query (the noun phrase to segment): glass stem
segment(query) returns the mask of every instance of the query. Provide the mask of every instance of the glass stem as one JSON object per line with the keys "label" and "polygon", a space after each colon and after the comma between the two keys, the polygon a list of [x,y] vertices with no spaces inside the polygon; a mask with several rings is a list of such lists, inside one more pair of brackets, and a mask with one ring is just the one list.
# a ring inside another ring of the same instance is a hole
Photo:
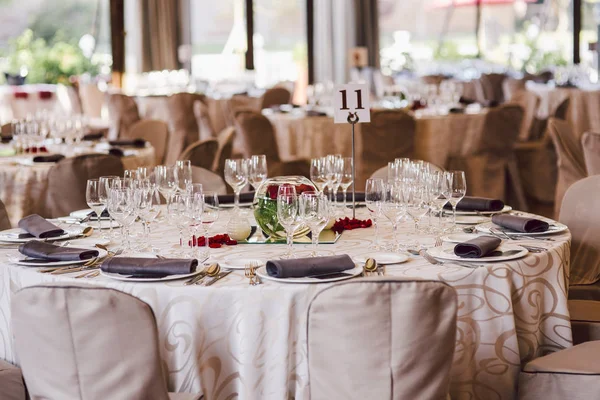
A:
{"label": "glass stem", "polygon": [[98,216],[98,228],[101,233],[102,227],[102,221],[101,217],[102,211]]}
{"label": "glass stem", "polygon": [[343,189],[343,206],[344,212],[346,211],[347,207],[347,187],[346,187],[344,188]]}
{"label": "glass stem", "polygon": [[392,250],[395,250],[398,241],[397,234],[398,229],[398,224],[396,221],[393,225],[393,239]]}
{"label": "glass stem", "polygon": [[234,208],[237,209],[239,208],[240,193],[239,191],[235,191],[234,194]]}
{"label": "glass stem", "polygon": [[317,249],[319,238],[320,231],[314,230],[310,232],[312,232],[312,253],[315,257],[317,253]]}
{"label": "glass stem", "polygon": [[453,205],[453,228],[456,228],[456,205],[457,204]]}
{"label": "glass stem", "polygon": [[291,257],[292,252],[293,240],[293,230],[290,229],[290,232],[287,233],[287,242],[288,252]]}
{"label": "glass stem", "polygon": [[379,229],[378,218],[375,216],[373,220],[374,220],[375,232],[375,236],[374,243],[377,248],[379,245]]}

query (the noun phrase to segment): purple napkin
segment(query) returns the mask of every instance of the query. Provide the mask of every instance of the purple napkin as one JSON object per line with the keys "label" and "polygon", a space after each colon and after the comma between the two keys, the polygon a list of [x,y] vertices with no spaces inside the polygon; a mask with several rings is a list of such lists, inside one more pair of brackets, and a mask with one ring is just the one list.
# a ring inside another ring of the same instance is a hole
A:
{"label": "purple napkin", "polygon": [[465,242],[459,243],[454,247],[454,254],[463,258],[477,258],[484,257],[496,250],[497,247],[501,244],[502,240],[498,238],[490,236],[481,236]]}
{"label": "purple napkin", "polygon": [[18,224],[19,228],[24,230],[33,236],[42,239],[55,237],[63,235],[65,233],[64,230],[51,223],[37,214],[32,214],[20,220]]}
{"label": "purple napkin", "polygon": [[497,214],[492,217],[492,222],[499,226],[523,233],[538,233],[547,231],[550,225],[546,222],[538,219],[506,214]]}
{"label": "purple napkin", "polygon": [[96,250],[65,247],[55,245],[47,242],[32,240],[20,246],[18,251],[22,254],[32,258],[55,261],[72,261],[87,260],[98,256],[99,252]]}
{"label": "purple napkin", "polygon": [[267,272],[270,276],[278,278],[285,278],[306,277],[316,275],[320,275],[336,273],[355,268],[355,264],[349,256],[345,254],[343,255],[298,259],[280,260],[268,261],[266,265]]}
{"label": "purple napkin", "polygon": [[172,275],[181,275],[193,273],[196,269],[198,262],[196,259],[165,259],[143,258],[121,257],[112,257],[104,261],[101,266],[101,270],[105,272],[125,275],[138,276],[154,276],[158,277]]}

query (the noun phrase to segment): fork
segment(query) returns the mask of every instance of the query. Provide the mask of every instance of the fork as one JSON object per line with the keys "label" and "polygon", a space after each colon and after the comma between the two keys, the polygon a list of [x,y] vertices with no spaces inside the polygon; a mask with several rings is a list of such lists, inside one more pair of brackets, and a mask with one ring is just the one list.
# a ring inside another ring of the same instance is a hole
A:
{"label": "fork", "polygon": [[442,246],[443,242],[442,238],[440,236],[436,236],[435,245],[435,247],[439,247]]}
{"label": "fork", "polygon": [[446,262],[438,260],[429,254],[424,250],[419,251],[419,253],[422,256],[430,263],[434,265],[445,265],[446,263],[451,264],[453,264],[468,268],[477,268],[482,266],[483,265],[462,263],[454,261]]}

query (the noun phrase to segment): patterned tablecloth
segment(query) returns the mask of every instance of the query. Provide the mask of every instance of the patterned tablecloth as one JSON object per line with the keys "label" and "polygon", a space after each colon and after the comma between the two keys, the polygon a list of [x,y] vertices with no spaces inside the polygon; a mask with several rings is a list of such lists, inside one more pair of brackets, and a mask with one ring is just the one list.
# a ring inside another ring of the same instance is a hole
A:
{"label": "patterned tablecloth", "polygon": [[[31,160],[32,156],[22,156],[0,157],[0,199],[4,202],[13,227],[23,217],[30,214],[43,212],[43,202],[46,195],[49,171],[53,164],[27,165],[22,165]],[[155,165],[154,147],[147,147],[140,150],[127,150],[135,153],[122,158],[125,169],[135,169],[139,167],[150,167]],[[90,147],[76,149],[78,155],[91,152]]]}
{"label": "patterned tablecloth", "polygon": [[[151,305],[157,319],[161,354],[168,371],[168,384],[172,391],[202,392],[210,399],[263,399],[308,398],[308,384],[306,333],[306,317],[308,305],[313,296],[329,284],[282,284],[264,281],[262,285],[250,287],[242,271],[236,271],[212,287],[184,286],[180,280],[167,283],[133,283],[116,281],[101,276],[84,282],[114,288],[134,295]],[[515,397],[520,366],[533,358],[571,346],[571,332],[567,300],[570,234],[555,235],[555,241],[522,241],[549,248],[547,252],[532,254],[516,261],[495,263],[475,269],[446,265],[431,265],[420,257],[411,257],[407,263],[387,267],[386,274],[392,277],[433,279],[447,282],[457,290],[459,304],[456,347],[451,376],[451,394],[453,399],[511,399]],[[17,250],[0,250],[0,358],[19,364],[13,348],[10,306],[11,296],[23,287],[56,280],[74,282],[73,277],[39,274],[35,269],[10,265],[8,260]],[[368,254],[374,233],[372,228],[345,232],[336,245],[321,245],[321,251],[333,254],[347,253],[353,256]],[[217,260],[256,257],[264,260],[276,257],[284,251],[284,245],[238,245],[212,250],[212,257]],[[171,227],[162,224],[154,229],[152,244],[168,252],[177,235]],[[224,232],[230,212],[223,212],[211,233]],[[381,233],[387,239],[391,238],[391,227],[383,223]],[[401,229],[401,235],[408,235],[414,227],[406,222]],[[306,253],[308,247],[300,244],[296,250]],[[363,208],[357,216],[368,217]],[[423,243],[432,238],[417,237]]]}

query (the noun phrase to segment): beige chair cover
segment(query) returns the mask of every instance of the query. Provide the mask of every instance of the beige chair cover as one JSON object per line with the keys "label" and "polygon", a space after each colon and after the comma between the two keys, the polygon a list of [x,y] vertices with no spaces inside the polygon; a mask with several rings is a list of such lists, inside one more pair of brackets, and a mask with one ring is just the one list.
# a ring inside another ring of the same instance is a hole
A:
{"label": "beige chair cover", "polygon": [[587,173],[584,161],[583,150],[579,139],[572,131],[568,122],[551,118],[549,121],[549,130],[557,156],[557,161],[558,175],[555,196],[555,215],[559,215],[563,198],[568,188],[574,183],[586,177]]}
{"label": "beige chair cover", "polygon": [[[169,398],[160,359],[156,321],[151,308],[144,302],[132,296],[113,289],[85,286],[48,284],[25,288],[14,295],[11,306],[13,331],[15,336],[15,346],[23,371],[28,390],[33,399],[103,400],[110,399],[128,399],[165,400]],[[188,400],[199,398],[189,394]]]}
{"label": "beige chair cover", "polygon": [[217,140],[219,144],[219,146],[216,157],[215,156],[215,161],[211,170],[222,176],[223,176],[224,172],[225,164],[225,160],[232,157],[233,145],[236,133],[235,127],[227,127],[220,132],[217,136]]}
{"label": "beige chair cover", "polygon": [[448,78],[446,75],[438,74],[434,74],[432,75],[428,75],[422,76],[420,79],[422,83],[429,85],[434,85],[439,86],[442,82]]}
{"label": "beige chair cover", "polygon": [[522,79],[518,79],[507,77],[502,84],[504,100],[507,101],[513,102],[513,96],[517,93],[521,91],[526,91],[526,81]]}
{"label": "beige chair cover", "polygon": [[555,110],[553,116],[555,118],[561,120],[567,120],[568,111],[570,104],[570,99],[566,97],[559,105]]}
{"label": "beige chair cover", "polygon": [[199,183],[203,185],[203,191],[211,191],[216,193],[220,195],[227,193],[227,186],[221,177],[215,173],[206,169],[194,166],[192,166],[192,183]]}
{"label": "beige chair cover", "polygon": [[203,100],[204,96],[200,94],[188,93],[177,93],[167,98],[167,110],[169,117],[168,123],[171,134],[170,133],[165,159],[165,163],[170,164],[174,163],[185,148],[200,139],[199,132],[199,128],[194,113],[194,102]]}
{"label": "beige chair cover", "polygon": [[600,340],[600,281],[593,284],[579,285],[573,285],[569,286],[568,299],[568,303],[573,339],[573,343],[577,344],[595,340]]}
{"label": "beige chair cover", "polygon": [[26,400],[26,392],[21,369],[6,362],[0,359],[0,399],[5,400]]}
{"label": "beige chair cover", "polygon": [[11,224],[8,215],[6,208],[3,202],[0,199],[0,231],[4,230],[9,229],[11,228]]}
{"label": "beige chair cover", "polygon": [[511,103],[520,105],[523,109],[523,120],[518,138],[521,141],[527,141],[531,139],[540,137],[542,135],[532,131],[540,125],[536,121],[536,115],[537,115],[540,103],[540,99],[534,92],[526,91],[520,91],[514,94],[512,98]]}
{"label": "beige chair cover", "polygon": [[82,110],[84,115],[90,118],[102,118],[102,110],[106,97],[105,93],[101,91],[96,83],[83,83],[79,83],[78,91]]}
{"label": "beige chair cover", "polygon": [[231,118],[229,107],[229,101],[222,99],[215,99],[208,97],[204,98],[204,102],[208,109],[209,119],[211,123],[211,126],[214,132],[220,132],[229,126],[233,126],[233,121]]}
{"label": "beige chair cover", "polygon": [[292,93],[284,87],[274,87],[266,90],[261,99],[261,109],[269,108],[269,107],[278,105],[287,104],[291,102]]}
{"label": "beige chair cover", "polygon": [[403,110],[371,110],[371,122],[360,125],[356,135],[356,187],[364,187],[365,181],[377,170],[396,158],[412,157],[414,152],[416,122],[412,116]]}
{"label": "beige chair cover", "polygon": [[600,174],[600,133],[587,132],[582,136],[581,143],[583,149],[584,157],[585,164],[588,175],[596,175]]}
{"label": "beige chair cover", "polygon": [[211,139],[215,137],[215,132],[212,126],[210,116],[209,107],[202,101],[199,100],[195,101],[193,106],[195,118],[199,128],[199,136],[200,140],[206,140]]}
{"label": "beige chair cover", "polygon": [[140,120],[140,117],[137,105],[134,98],[121,94],[116,93],[108,95],[108,109],[110,124],[108,139],[129,138],[128,133],[131,126]]}
{"label": "beige chair cover", "polygon": [[158,120],[141,120],[132,126],[129,133],[130,138],[140,138],[150,142],[154,149],[155,153],[155,161],[157,165],[162,164],[165,154],[169,134],[167,125],[165,122]]}
{"label": "beige chair cover", "polygon": [[119,158],[111,155],[97,154],[80,155],[73,158],[66,158],[60,161],[49,170],[48,177],[48,191],[46,195],[45,210],[44,216],[52,218],[63,217],[73,211],[88,208],[85,195],[87,179],[96,179],[102,176],[122,176],[124,172],[123,164]]}
{"label": "beige chair cover", "polygon": [[[448,163],[447,170],[461,170],[465,172],[467,183],[467,195],[502,199],[510,202],[516,208],[526,210],[527,206],[520,179],[514,151],[514,146],[522,124],[523,110],[519,105],[511,104],[506,104],[499,107],[490,109],[487,113],[484,124],[484,128],[479,137],[473,139],[475,151],[471,154],[451,158]],[[511,189],[510,194],[514,195],[514,200],[510,199],[508,187]]]}
{"label": "beige chair cover", "polygon": [[520,374],[519,383],[519,399],[524,400],[587,400],[600,398],[600,341],[595,341],[582,344],[535,359],[527,364]]}
{"label": "beige chair cover", "polygon": [[192,165],[210,170],[214,163],[219,145],[217,139],[208,139],[210,140],[198,141],[187,147],[179,157],[179,160],[190,160]]}
{"label": "beige chair cover", "polygon": [[309,393],[311,400],[350,399],[445,399],[449,388],[449,374],[455,346],[456,330],[457,298],[453,288],[441,282],[427,281],[405,281],[385,279],[369,279],[342,283],[323,290],[314,297],[309,306],[307,336],[308,347]]}
{"label": "beige chair cover", "polygon": [[490,73],[492,74],[482,74],[480,78],[483,89],[484,94],[487,101],[494,101],[500,104],[504,102],[503,83],[507,76],[506,74]]}

